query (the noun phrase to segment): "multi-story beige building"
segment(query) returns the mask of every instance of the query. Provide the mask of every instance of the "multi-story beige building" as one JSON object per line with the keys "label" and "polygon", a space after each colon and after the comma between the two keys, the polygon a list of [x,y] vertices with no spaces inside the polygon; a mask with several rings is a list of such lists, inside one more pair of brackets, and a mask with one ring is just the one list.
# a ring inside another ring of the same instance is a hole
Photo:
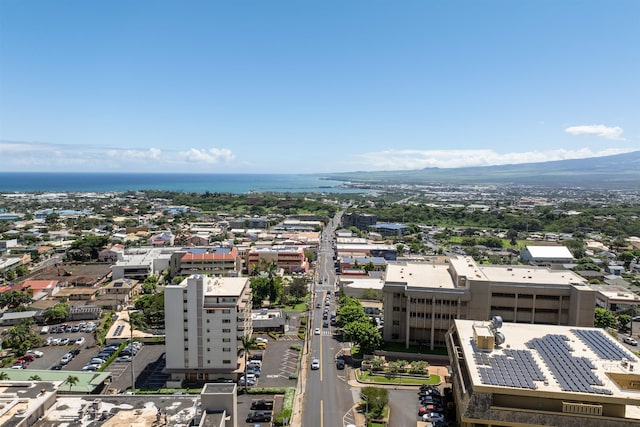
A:
{"label": "multi-story beige building", "polygon": [[487,319],[497,315],[510,322],[561,325],[593,326],[595,302],[595,293],[582,278],[571,271],[532,267],[512,266],[479,265],[470,257],[452,257],[446,262],[391,262],[387,268],[383,290],[385,321],[383,336],[384,341],[404,342],[407,347],[412,344],[422,344],[432,349],[444,345],[445,334],[455,319]]}
{"label": "multi-story beige building", "polygon": [[172,254],[170,264],[171,276],[174,277],[178,275],[183,276],[194,274],[208,274],[218,276],[238,276],[242,269],[242,260],[236,248],[210,247],[205,248],[194,248],[183,251],[179,251]]}
{"label": "multi-story beige building", "polygon": [[531,427],[535,426],[582,427],[615,427],[640,426],[640,359],[601,329],[551,325],[541,325],[455,320],[446,341],[451,369],[451,380],[456,410],[456,422],[461,427]]}
{"label": "multi-story beige building", "polygon": [[249,275],[256,269],[263,270],[267,268],[270,264],[274,263],[278,269],[282,269],[287,273],[303,273],[307,271],[309,267],[309,263],[305,256],[303,246],[271,246],[267,247],[253,247],[247,252],[246,265]]}
{"label": "multi-story beige building", "polygon": [[241,341],[243,336],[252,333],[251,314],[251,291],[248,278],[212,277],[201,275],[192,275],[177,285],[165,286],[166,371],[171,375],[169,382],[172,385],[180,384],[182,380],[205,381],[220,377],[235,378],[241,371],[242,358],[238,356],[238,350],[242,348]]}

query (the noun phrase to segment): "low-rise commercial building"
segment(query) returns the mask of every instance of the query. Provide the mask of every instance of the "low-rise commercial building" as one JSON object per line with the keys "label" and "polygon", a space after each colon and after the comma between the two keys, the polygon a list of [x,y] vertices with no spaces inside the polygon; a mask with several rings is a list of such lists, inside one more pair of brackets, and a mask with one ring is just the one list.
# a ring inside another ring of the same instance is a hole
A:
{"label": "low-rise commercial building", "polygon": [[513,266],[479,265],[470,257],[452,257],[446,262],[404,262],[390,263],[387,268],[383,292],[386,323],[383,334],[383,340],[401,342],[408,346],[412,344],[426,345],[432,348],[445,345],[444,336],[455,319],[485,319],[501,315],[505,321],[559,325],[593,326],[593,312],[595,305],[595,292],[581,277],[570,271],[524,266]]}
{"label": "low-rise commercial building", "polygon": [[462,427],[490,426],[494,427],[541,426],[624,427],[640,425],[640,360],[600,329],[563,326],[503,323],[497,319],[491,322],[455,320],[446,340],[450,360],[453,394],[455,402],[457,423]]}

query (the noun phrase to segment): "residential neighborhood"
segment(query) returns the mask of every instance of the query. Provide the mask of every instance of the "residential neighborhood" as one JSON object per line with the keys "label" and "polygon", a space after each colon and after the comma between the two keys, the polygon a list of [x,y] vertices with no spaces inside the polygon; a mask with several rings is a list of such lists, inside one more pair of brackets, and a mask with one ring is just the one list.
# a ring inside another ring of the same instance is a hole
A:
{"label": "residential neighborhood", "polygon": [[[554,222],[584,217],[575,203],[566,211],[567,197],[551,198],[524,196],[502,201],[499,193],[451,191],[458,203],[452,204],[445,194],[422,192],[427,204],[418,204],[418,192],[393,189],[388,194],[373,196],[286,196],[286,208],[261,209],[262,215],[247,216],[246,210],[284,200],[280,195],[245,195],[246,207],[237,203],[238,196],[219,196],[226,210],[203,210],[196,197],[191,204],[177,204],[167,192],[162,199],[145,193],[79,194],[75,193],[0,195],[4,218],[1,224],[2,277],[0,326],[3,330],[2,373],[10,389],[25,379],[23,371],[52,384],[53,400],[83,392],[109,399],[133,399],[137,392],[189,393],[185,399],[207,400],[207,393],[222,393],[231,403],[223,408],[234,419],[261,419],[233,404],[234,396],[254,396],[275,400],[277,409],[262,421],[282,425],[285,418],[301,423],[314,412],[304,410],[305,402],[283,406],[283,396],[309,388],[310,397],[318,392],[312,377],[317,371],[337,369],[325,382],[343,377],[347,384],[366,388],[364,361],[379,366],[406,358],[424,362],[440,375],[438,404],[422,404],[384,418],[382,408],[341,407],[337,401],[335,410],[358,424],[364,414],[387,424],[407,423],[406,414],[417,413],[413,422],[460,426],[470,407],[463,405],[465,385],[452,375],[466,375],[469,368],[454,357],[454,344],[493,318],[507,325],[543,325],[589,331],[603,328],[628,356],[627,363],[636,363],[640,296],[640,235],[606,234],[608,223],[624,216],[631,226],[639,222],[632,210],[606,215],[589,215],[588,224],[572,232],[548,229]],[[34,405],[31,425],[55,416],[48,406]],[[389,405],[396,405],[413,385],[390,391]],[[487,333],[498,351],[504,341],[496,326]],[[486,227],[499,215],[510,228]],[[422,410],[429,406],[440,416],[422,420]],[[261,388],[281,389],[283,394],[259,395]],[[580,208],[589,212],[603,209],[594,201]],[[103,419],[125,416],[125,410],[102,414]],[[431,212],[432,221],[415,222],[424,212]],[[630,426],[634,417],[625,414],[619,422]],[[444,225],[458,217],[460,226]],[[86,372],[103,373],[88,380]],[[468,225],[470,221],[485,223],[485,227]],[[322,349],[325,339],[334,349]],[[238,213],[228,209],[232,199]],[[482,377],[475,388],[488,384]]]}

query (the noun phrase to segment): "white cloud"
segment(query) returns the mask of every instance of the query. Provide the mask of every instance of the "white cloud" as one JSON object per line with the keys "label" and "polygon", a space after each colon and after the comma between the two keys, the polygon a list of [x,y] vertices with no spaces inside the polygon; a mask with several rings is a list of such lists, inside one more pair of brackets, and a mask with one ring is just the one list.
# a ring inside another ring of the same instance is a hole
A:
{"label": "white cloud", "polygon": [[360,158],[359,165],[367,164],[366,170],[406,170],[428,168],[428,167],[449,168],[528,163],[607,156],[632,151],[628,149],[610,149],[594,152],[587,148],[577,150],[568,150],[562,149],[542,151],[499,153],[489,149],[473,150],[388,150],[377,152],[364,153],[358,156]]}
{"label": "white cloud", "polygon": [[192,148],[190,150],[184,151],[178,153],[179,158],[185,161],[212,164],[232,162],[235,158],[235,156],[229,149],[211,148],[207,150]]}
{"label": "white cloud", "polygon": [[111,149],[106,152],[107,156],[114,158],[120,158],[123,160],[128,161],[132,159],[136,159],[159,160],[162,158],[162,150],[155,148],[150,148],[147,150],[139,150],[127,149],[123,150],[117,149]]}
{"label": "white cloud", "polygon": [[600,124],[598,125],[588,125],[572,126],[565,128],[565,132],[577,136],[595,136],[602,137],[607,139],[620,140],[625,140],[621,136],[623,132],[623,128],[618,126],[612,127]]}

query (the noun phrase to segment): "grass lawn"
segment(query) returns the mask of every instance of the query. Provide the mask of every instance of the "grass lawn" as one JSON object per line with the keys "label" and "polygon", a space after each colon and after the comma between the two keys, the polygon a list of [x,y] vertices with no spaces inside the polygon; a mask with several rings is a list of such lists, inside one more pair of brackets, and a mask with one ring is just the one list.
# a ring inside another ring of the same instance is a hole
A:
{"label": "grass lawn", "polygon": [[419,385],[423,384],[434,385],[440,384],[441,378],[437,375],[431,374],[429,378],[416,378],[394,377],[388,377],[384,375],[371,375],[367,372],[363,372],[359,370],[356,370],[356,374],[359,380],[359,381],[367,383],[381,383],[401,385]]}
{"label": "grass lawn", "polygon": [[287,305],[283,306],[283,311],[286,312],[303,312],[307,311],[307,303],[303,301],[295,305]]}

